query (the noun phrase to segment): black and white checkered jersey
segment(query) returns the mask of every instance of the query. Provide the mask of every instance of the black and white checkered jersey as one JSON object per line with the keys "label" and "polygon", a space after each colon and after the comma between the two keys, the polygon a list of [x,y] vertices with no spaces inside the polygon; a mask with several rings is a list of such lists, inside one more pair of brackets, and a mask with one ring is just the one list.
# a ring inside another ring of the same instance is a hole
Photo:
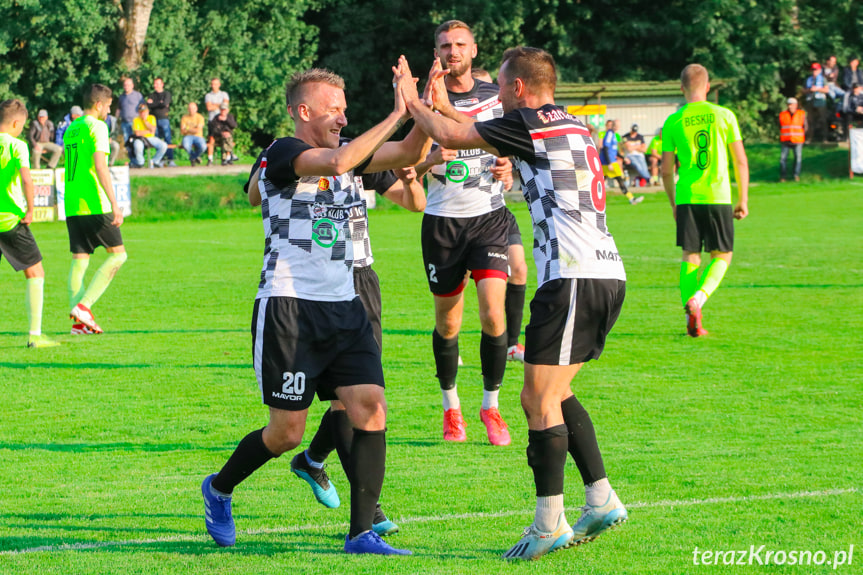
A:
{"label": "black and white checkered jersey", "polygon": [[534,231],[534,257],[538,272],[538,285],[557,278],[600,278],[626,280],[625,271],[614,240],[606,225],[606,189],[598,152],[584,124],[557,106],[547,104],[538,109],[524,108],[512,111],[500,118],[476,124],[476,128],[481,137],[503,154],[515,157],[520,173],[523,194],[530,208]]}
{"label": "black and white checkered jersey", "polygon": [[261,169],[258,184],[262,202],[261,206],[265,236],[264,262],[257,297],[294,297],[317,301],[349,301],[355,297],[352,268],[358,254],[366,265],[370,264],[371,252],[367,231],[367,215],[361,166],[336,177],[298,177],[293,169],[293,161],[298,155],[313,147],[299,139],[289,137],[276,140],[259,157],[251,173]]}
{"label": "black and white checkered jersey", "polygon": [[[432,167],[425,213],[437,216],[452,217],[473,217],[485,214],[504,206],[503,191],[503,184],[493,179],[490,169],[495,163],[496,157],[481,149],[459,150],[457,160]],[[489,120],[503,116],[503,109],[499,99],[499,87],[495,84],[475,80],[474,87],[469,92],[463,93],[448,92],[450,102],[460,112],[473,117],[478,121]]]}

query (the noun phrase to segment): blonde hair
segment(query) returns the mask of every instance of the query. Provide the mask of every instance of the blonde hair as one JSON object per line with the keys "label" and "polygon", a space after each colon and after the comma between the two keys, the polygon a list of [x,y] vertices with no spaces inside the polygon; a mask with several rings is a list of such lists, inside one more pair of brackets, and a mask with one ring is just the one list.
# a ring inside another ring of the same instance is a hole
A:
{"label": "blonde hair", "polygon": [[306,84],[317,83],[324,83],[338,88],[344,91],[345,87],[344,79],[330,70],[319,68],[313,68],[308,70],[294,73],[288,83],[286,89],[286,102],[287,106],[299,104],[303,96],[303,89]]}
{"label": "blonde hair", "polygon": [[701,89],[706,87],[709,81],[709,77],[707,69],[703,66],[699,64],[690,64],[685,67],[681,73],[681,82],[682,86],[685,91],[691,91]]}

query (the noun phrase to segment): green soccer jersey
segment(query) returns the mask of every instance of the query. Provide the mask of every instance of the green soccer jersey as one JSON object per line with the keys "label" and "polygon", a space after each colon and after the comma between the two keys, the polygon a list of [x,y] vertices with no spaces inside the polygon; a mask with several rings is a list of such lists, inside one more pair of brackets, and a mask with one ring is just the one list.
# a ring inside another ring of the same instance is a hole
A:
{"label": "green soccer jersey", "polygon": [[6,133],[0,133],[0,232],[9,231],[16,227],[26,214],[27,207],[21,181],[21,168],[30,168],[29,151],[26,143]]}
{"label": "green soccer jersey", "polygon": [[654,155],[661,156],[662,152],[662,139],[659,135],[652,138],[645,152],[645,155],[648,156]]}
{"label": "green soccer jersey", "polygon": [[676,204],[731,204],[731,191],[728,161],[728,144],[742,140],[736,116],[726,108],[704,101],[686,104],[669,117],[664,124],[662,134],[662,152],[676,152],[680,166],[675,198]]}
{"label": "green soccer jersey", "polygon": [[99,181],[95,168],[94,153],[103,153],[107,156],[110,152],[109,132],[106,123],[89,115],[84,115],[70,124],[63,136],[65,159],[65,193],[64,200],[66,216],[92,215],[112,212],[111,204]]}

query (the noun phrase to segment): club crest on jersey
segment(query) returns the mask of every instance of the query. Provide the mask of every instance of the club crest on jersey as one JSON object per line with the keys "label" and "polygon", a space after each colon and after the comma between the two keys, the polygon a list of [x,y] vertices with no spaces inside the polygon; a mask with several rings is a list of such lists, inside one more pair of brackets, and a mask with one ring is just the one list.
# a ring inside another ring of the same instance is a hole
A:
{"label": "club crest on jersey", "polygon": [[447,163],[446,172],[446,178],[453,183],[461,183],[467,180],[470,174],[469,166],[465,162],[458,160]]}
{"label": "club crest on jersey", "polygon": [[313,232],[312,234],[314,242],[325,248],[330,248],[336,243],[339,233],[338,229],[333,221],[327,218],[323,218],[313,222]]}
{"label": "club crest on jersey", "polygon": [[318,183],[318,190],[321,191],[328,191],[330,188],[330,183],[328,179],[323,177],[321,177]]}

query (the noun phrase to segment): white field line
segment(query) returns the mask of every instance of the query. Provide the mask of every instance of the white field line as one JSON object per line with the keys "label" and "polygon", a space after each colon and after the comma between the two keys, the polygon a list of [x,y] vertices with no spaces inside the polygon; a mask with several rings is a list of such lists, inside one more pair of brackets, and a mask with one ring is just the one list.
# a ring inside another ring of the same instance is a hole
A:
{"label": "white field line", "polygon": [[[834,496],[862,492],[858,487],[817,491],[806,491],[735,497],[721,497],[681,500],[665,500],[654,502],[638,502],[626,504],[627,509],[667,508],[723,504],[731,504],[773,500],[784,500]],[[147,545],[170,542],[205,542],[210,540],[208,535],[180,535],[147,539],[137,539],[118,541],[108,541],[44,546],[14,550],[0,551],[0,555],[15,555],[48,552],[89,550],[115,547]],[[497,518],[532,514],[531,510],[513,510],[496,512],[471,512],[458,514],[397,518],[397,522],[401,524]],[[346,527],[347,523],[342,522],[248,529],[238,534],[253,535],[291,533],[331,528]],[[579,507],[569,507],[566,511],[578,511]]]}

